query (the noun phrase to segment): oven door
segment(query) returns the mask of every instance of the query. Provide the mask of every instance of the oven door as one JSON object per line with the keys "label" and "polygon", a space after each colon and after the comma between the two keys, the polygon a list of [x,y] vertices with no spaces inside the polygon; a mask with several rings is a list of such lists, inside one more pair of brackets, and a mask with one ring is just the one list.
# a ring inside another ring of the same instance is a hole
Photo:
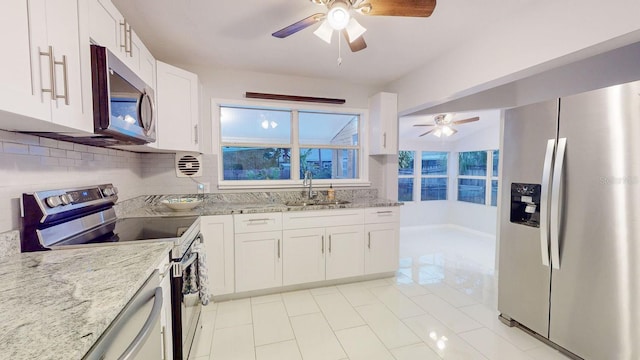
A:
{"label": "oven door", "polygon": [[[190,247],[179,261],[174,262],[174,267],[172,283],[172,306],[173,328],[174,360],[188,359],[196,332],[202,306],[199,294],[200,287],[199,280],[198,253],[192,252]],[[194,241],[200,241],[199,237]]]}

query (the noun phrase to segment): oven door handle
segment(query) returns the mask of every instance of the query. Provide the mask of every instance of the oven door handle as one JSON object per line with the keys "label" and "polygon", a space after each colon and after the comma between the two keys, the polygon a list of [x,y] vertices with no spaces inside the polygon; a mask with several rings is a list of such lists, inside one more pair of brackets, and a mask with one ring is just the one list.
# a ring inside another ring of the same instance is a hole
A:
{"label": "oven door handle", "polygon": [[142,328],[132,342],[118,359],[119,360],[126,360],[133,359],[148,338],[152,333],[152,328],[157,322],[161,313],[163,302],[162,287],[158,287],[155,289],[153,306],[149,316],[145,322]]}
{"label": "oven door handle", "polygon": [[182,277],[183,271],[194,263],[197,259],[198,254],[196,253],[192,253],[188,258],[182,261],[178,262],[173,262],[173,276],[176,277]]}

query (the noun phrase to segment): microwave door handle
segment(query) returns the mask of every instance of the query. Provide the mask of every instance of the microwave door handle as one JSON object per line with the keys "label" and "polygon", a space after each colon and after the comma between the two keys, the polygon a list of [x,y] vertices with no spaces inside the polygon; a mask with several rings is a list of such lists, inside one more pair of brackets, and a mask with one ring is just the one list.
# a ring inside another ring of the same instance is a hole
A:
{"label": "microwave door handle", "polygon": [[132,342],[118,359],[119,360],[133,360],[146,341],[153,333],[152,328],[157,322],[160,316],[163,304],[163,296],[161,287],[156,287],[154,295],[154,301],[152,309],[149,316],[141,329]]}
{"label": "microwave door handle", "polygon": [[555,139],[549,139],[547,143],[543,171],[541,189],[540,214],[540,241],[542,264],[547,267],[550,265],[549,254],[549,213],[548,204],[551,181],[553,162],[553,157],[555,149]]}

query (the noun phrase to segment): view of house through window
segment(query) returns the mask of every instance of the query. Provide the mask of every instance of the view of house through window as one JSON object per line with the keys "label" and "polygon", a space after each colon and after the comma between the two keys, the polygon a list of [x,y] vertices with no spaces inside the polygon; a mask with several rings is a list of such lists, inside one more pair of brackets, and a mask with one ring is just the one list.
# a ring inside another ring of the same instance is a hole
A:
{"label": "view of house through window", "polygon": [[358,179],[360,172],[360,145],[359,136],[360,118],[359,114],[344,114],[263,108],[220,106],[220,125],[223,180],[295,180],[303,178],[306,171],[310,171],[315,179]]}
{"label": "view of house through window", "polygon": [[[489,204],[496,207],[497,201],[498,173],[498,161],[499,155],[498,150],[492,150],[490,151],[483,151],[461,152],[458,155],[459,166],[458,173],[458,201],[482,204]],[[487,194],[487,189],[491,190]]]}

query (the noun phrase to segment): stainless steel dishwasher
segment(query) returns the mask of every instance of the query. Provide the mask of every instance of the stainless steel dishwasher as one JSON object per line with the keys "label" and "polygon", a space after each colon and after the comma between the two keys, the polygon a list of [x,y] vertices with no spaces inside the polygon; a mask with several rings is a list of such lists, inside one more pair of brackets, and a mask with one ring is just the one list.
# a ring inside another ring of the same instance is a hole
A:
{"label": "stainless steel dishwasher", "polygon": [[160,322],[163,299],[162,292],[159,282],[159,275],[157,269],[147,280],[143,286],[126,306],[83,358],[87,360],[131,360],[136,359],[140,360],[159,359],[163,358],[161,338],[161,326]]}

